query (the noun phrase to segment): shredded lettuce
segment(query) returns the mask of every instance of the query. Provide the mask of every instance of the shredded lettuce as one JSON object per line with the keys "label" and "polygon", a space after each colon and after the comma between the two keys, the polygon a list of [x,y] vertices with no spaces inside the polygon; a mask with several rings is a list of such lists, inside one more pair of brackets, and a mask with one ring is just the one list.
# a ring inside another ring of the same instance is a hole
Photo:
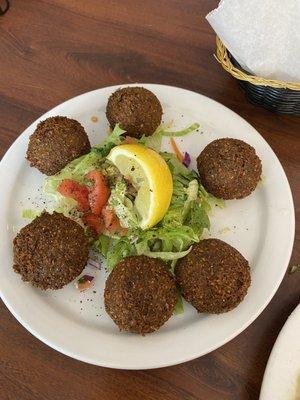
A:
{"label": "shredded lettuce", "polygon": [[124,258],[128,256],[137,254],[134,242],[132,242],[132,238],[125,236],[121,237],[115,236],[115,237],[102,234],[93,244],[94,249],[98,251],[106,258],[108,271],[112,270],[116,264]]}
{"label": "shredded lettuce", "polygon": [[196,130],[200,127],[199,123],[195,123],[182,130],[178,131],[169,131],[162,128],[160,131],[162,136],[175,137],[185,136],[186,135]]}
{"label": "shredded lettuce", "polygon": [[110,246],[107,252],[107,266],[109,271],[111,271],[116,264],[124,258],[131,255],[135,255],[136,253],[134,245],[131,243],[128,237],[123,237],[118,240],[111,239]]}
{"label": "shredded lettuce", "polygon": [[98,145],[93,147],[92,152],[97,154],[101,156],[102,158],[107,156],[113,147],[122,143],[121,138],[120,138],[122,134],[126,132],[126,131],[122,129],[119,125],[120,124],[116,124],[113,131],[112,132],[103,142]]}
{"label": "shredded lettuce", "polygon": [[37,210],[29,209],[24,209],[22,212],[22,218],[27,219],[34,219],[39,216],[40,216],[42,212]]}
{"label": "shredded lettuce", "polygon": [[148,136],[143,136],[139,141],[139,143],[144,145],[160,153],[162,144],[162,139],[164,136],[171,137],[178,137],[187,135],[187,134],[192,132],[199,128],[200,125],[197,123],[195,123],[184,129],[177,131],[170,131],[168,130],[168,126],[163,124],[159,126],[155,132],[152,135]]}
{"label": "shredded lettuce", "polygon": [[161,150],[162,142],[162,135],[160,130],[158,128],[152,135],[148,136],[143,136],[139,141],[139,143],[144,145],[158,152]]}
{"label": "shredded lettuce", "polygon": [[182,297],[179,291],[178,293],[178,297],[177,302],[175,306],[174,313],[175,315],[182,314],[184,311],[184,309]]}
{"label": "shredded lettuce", "polygon": [[172,261],[177,260],[184,257],[185,256],[191,251],[192,247],[191,247],[185,251],[177,252],[171,251],[167,252],[159,251],[145,251],[144,250],[143,255],[153,258],[159,258],[165,261]]}
{"label": "shredded lettuce", "polygon": [[[207,213],[210,208],[210,195],[203,191],[196,173],[189,170],[179,162],[175,155],[170,153],[160,153],[166,161],[171,171],[173,179],[173,193],[170,206],[162,221],[154,227],[145,231],[136,228],[130,229],[125,239],[111,239],[114,245],[110,245],[107,255],[110,269],[120,260],[120,254],[130,254],[145,255],[154,258],[159,258],[165,261],[170,265],[170,269],[173,271],[177,260],[188,254],[193,244],[199,242],[203,233],[204,229],[209,229],[210,225],[209,219]],[[121,198],[116,202],[115,207],[119,204],[124,204],[124,187],[117,183],[116,187],[121,194]]]}
{"label": "shredded lettuce", "polygon": [[199,186],[198,182],[196,179],[192,179],[194,180],[190,181],[186,190],[187,196],[187,198],[184,203],[182,213],[182,220],[184,221],[189,213],[191,209],[193,202],[197,201],[198,196],[198,192]]}
{"label": "shredded lettuce", "polygon": [[[225,202],[223,199],[217,198],[206,191],[202,185],[200,185],[199,190],[200,194],[202,198],[203,199],[207,201],[211,204],[213,204],[222,209],[223,208],[225,207]],[[209,212],[211,208],[210,205],[208,210]],[[197,175],[195,171],[194,173]]]}
{"label": "shredded lettuce", "polygon": [[120,221],[121,225],[125,228],[138,228],[138,219],[136,214],[134,210],[133,204],[130,199],[125,196],[126,190],[126,184],[123,182],[117,182],[115,186],[111,191],[111,195],[108,201],[109,206],[112,208]]}
{"label": "shredded lettuce", "polygon": [[110,239],[109,237],[102,234],[99,237],[93,244],[94,248],[97,250],[106,258],[109,250]]}

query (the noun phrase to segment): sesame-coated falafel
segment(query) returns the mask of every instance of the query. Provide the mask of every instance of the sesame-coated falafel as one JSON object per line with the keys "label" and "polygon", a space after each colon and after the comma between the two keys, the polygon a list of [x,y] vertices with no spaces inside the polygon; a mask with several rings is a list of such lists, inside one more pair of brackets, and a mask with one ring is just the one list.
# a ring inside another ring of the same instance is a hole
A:
{"label": "sesame-coated falafel", "polygon": [[240,199],[249,195],[256,187],[260,179],[262,171],[262,167],[261,162],[253,147],[241,140],[229,138],[222,138],[209,143],[197,158],[197,164],[201,182],[208,192],[219,198],[226,199]]}
{"label": "sesame-coated falafel", "polygon": [[46,175],[53,175],[57,173],[73,160],[89,152],[91,148],[87,134],[81,124],[76,120],[61,116],[51,117],[39,123],[35,131],[30,137],[27,152],[27,158],[31,166],[36,168]]}
{"label": "sesame-coated falafel", "polygon": [[24,281],[27,281],[42,289],[59,289],[74,280],[82,271],[86,265],[88,260],[89,246],[88,240],[82,227],[74,221],[66,217],[62,214],[56,213],[50,214],[45,211],[42,215],[36,218],[29,224],[22,228],[15,238],[13,242],[14,263],[13,267],[15,272],[19,273]]}
{"label": "sesame-coated falafel", "polygon": [[143,335],[157,330],[170,318],[172,314],[177,301],[177,292],[175,280],[168,270],[166,264],[160,260],[143,256],[133,256],[125,258],[114,267],[106,282],[104,295],[106,311],[121,330],[142,334]]}
{"label": "sesame-coated falafel", "polygon": [[210,313],[217,314],[229,311],[236,307],[244,298],[250,285],[251,280],[249,264],[245,258],[234,248],[228,244],[218,239],[205,239],[194,245],[190,253],[183,258],[179,260],[175,268],[175,273],[177,281],[181,289],[183,297],[197,309],[200,313]]}
{"label": "sesame-coated falafel", "polygon": [[163,112],[161,104],[155,95],[150,91],[141,87],[127,87],[116,90],[109,98],[106,110],[106,115],[112,129],[113,129],[118,122],[121,128],[125,130],[128,135],[139,138],[145,135],[147,136],[153,134],[161,122]]}

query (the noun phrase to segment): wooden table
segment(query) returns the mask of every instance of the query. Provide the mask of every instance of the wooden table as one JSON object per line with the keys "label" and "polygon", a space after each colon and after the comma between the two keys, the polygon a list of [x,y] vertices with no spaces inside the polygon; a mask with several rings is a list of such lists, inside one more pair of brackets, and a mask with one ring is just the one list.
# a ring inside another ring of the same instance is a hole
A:
{"label": "wooden table", "polygon": [[[228,106],[250,122],[265,138],[277,154],[287,173],[293,192],[298,223],[294,250],[290,264],[300,264],[300,118],[286,116],[278,116],[249,104],[235,81],[222,70],[213,57],[215,46],[215,36],[204,17],[217,4],[216,0],[31,0],[11,0],[12,5],[8,13],[0,18],[0,151],[2,156],[19,134],[32,122],[47,110],[69,98],[96,88],[127,82],[155,82],[187,88],[208,96]],[[225,346],[203,357],[181,365],[157,370],[143,371],[123,371],[106,369],[85,364],[62,355],[43,344],[24,329],[1,303],[0,326],[0,400],[77,400],[86,399],[191,400],[258,399],[262,378],[271,349],[282,326],[299,301],[300,270],[292,275],[287,273],[276,295],[261,316],[245,331]]]}

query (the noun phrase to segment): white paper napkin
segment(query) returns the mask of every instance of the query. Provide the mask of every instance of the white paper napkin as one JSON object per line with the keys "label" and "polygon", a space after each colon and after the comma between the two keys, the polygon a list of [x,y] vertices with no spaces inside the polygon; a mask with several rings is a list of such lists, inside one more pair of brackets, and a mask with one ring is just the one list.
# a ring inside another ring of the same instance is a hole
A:
{"label": "white paper napkin", "polygon": [[255,75],[271,79],[276,79],[286,81],[300,82],[300,0],[221,0],[218,8],[209,13],[206,18],[226,47],[243,68]]}

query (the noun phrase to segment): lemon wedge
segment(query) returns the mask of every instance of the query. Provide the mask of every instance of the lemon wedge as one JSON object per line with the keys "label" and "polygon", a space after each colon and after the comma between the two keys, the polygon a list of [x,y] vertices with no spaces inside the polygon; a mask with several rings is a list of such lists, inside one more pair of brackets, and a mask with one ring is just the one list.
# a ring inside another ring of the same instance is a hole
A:
{"label": "lemon wedge", "polygon": [[173,182],[171,173],[164,159],[155,151],[146,147],[136,144],[126,144],[117,146],[112,149],[107,157],[118,169],[124,177],[130,181],[137,191],[137,194],[134,205],[137,212],[140,218],[140,228],[147,229],[155,225],[163,218],[169,207],[173,190]]}

